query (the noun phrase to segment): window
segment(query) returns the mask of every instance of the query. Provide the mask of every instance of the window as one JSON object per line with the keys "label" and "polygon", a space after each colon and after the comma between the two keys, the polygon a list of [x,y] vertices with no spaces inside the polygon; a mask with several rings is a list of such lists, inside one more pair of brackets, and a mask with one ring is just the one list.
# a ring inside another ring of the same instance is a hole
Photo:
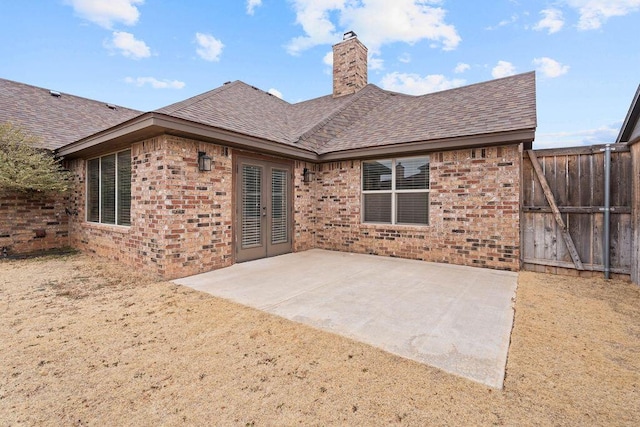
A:
{"label": "window", "polygon": [[424,225],[428,224],[429,202],[429,156],[424,157],[404,158],[370,161],[363,161],[362,189],[363,197],[363,222],[398,224],[417,224]]}
{"label": "window", "polygon": [[127,150],[89,160],[87,166],[87,221],[109,224],[124,225],[130,225],[131,187],[131,151]]}

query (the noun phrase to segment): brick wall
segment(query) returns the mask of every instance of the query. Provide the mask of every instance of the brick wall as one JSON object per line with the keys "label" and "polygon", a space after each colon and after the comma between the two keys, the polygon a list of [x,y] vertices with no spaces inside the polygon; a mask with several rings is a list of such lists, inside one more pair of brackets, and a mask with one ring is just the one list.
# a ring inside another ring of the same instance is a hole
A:
{"label": "brick wall", "polygon": [[[294,252],[316,248],[383,255],[517,271],[519,267],[519,232],[520,154],[517,146],[479,150],[461,150],[430,154],[430,225],[424,226],[361,224],[361,161],[350,161],[316,164],[298,161],[294,165]],[[78,212],[71,222],[70,235],[73,246],[140,268],[146,269],[170,279],[228,266],[233,263],[232,204],[233,195],[232,170],[232,151],[221,146],[170,136],[163,136],[132,144],[132,223],[129,228],[85,222],[85,160],[75,160],[68,165],[77,175],[78,183],[70,197],[70,207]],[[198,172],[197,151],[206,151],[213,159],[213,171]],[[316,172],[311,183],[303,182],[304,167]]]}
{"label": "brick wall", "polygon": [[[317,165],[312,163],[296,161],[294,167],[294,194],[293,198],[294,210],[294,233],[293,248],[294,252],[307,250],[315,248],[315,240],[317,216],[317,211],[318,207],[316,202],[317,182],[315,178],[317,175]],[[303,175],[305,167],[314,173],[314,178],[309,182],[303,182]]]}
{"label": "brick wall", "polygon": [[[232,185],[231,153],[222,146],[169,136],[160,137],[136,143],[132,146],[131,226],[127,227],[90,223],[86,222],[84,191],[86,168],[84,161],[78,160],[69,164],[78,176],[78,184],[71,199],[77,213],[70,231],[73,245],[83,250],[123,262],[136,267],[150,270],[166,278],[174,278],[203,272],[231,265],[232,217],[231,213]],[[204,151],[213,158],[211,172],[198,172],[197,151]]]}
{"label": "brick wall", "polygon": [[51,250],[69,246],[68,231],[68,217],[65,211],[67,196],[59,193],[50,193],[46,194],[33,192],[26,193],[10,192],[0,194],[0,256],[22,254],[33,252]]}
{"label": "brick wall", "polygon": [[430,225],[422,226],[362,224],[360,183],[361,165],[360,161],[326,163],[319,165],[316,199],[318,204],[315,240],[317,248],[374,254],[515,271],[519,270],[519,209],[520,187],[520,156],[518,146],[507,146],[482,149],[450,151],[430,154]]}

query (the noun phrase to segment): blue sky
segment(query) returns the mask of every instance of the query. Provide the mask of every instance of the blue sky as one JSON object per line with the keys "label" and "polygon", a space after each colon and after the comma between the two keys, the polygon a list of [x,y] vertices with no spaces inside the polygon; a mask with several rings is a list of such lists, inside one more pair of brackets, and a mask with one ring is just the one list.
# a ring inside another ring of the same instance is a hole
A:
{"label": "blue sky", "polygon": [[0,77],[146,111],[155,109],[220,86],[227,81],[240,80],[275,94],[292,103],[328,94],[332,91],[330,47],[342,39],[342,33],[353,29],[369,50],[369,82],[386,89],[413,94],[423,94],[533,70],[537,70],[538,127],[535,148],[542,148],[614,142],[640,80],[640,49],[637,42],[640,17],[640,0],[557,0],[553,1],[501,0],[484,1],[468,0],[243,0],[223,1],[111,0],[0,0]]}

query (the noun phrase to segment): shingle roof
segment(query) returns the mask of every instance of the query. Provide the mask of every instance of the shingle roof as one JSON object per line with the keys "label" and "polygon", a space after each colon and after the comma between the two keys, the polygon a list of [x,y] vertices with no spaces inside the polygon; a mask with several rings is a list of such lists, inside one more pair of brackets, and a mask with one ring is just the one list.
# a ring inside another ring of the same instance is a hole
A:
{"label": "shingle roof", "polygon": [[109,107],[106,103],[57,92],[58,96],[51,95],[50,90],[8,80],[0,79],[0,123],[9,122],[22,127],[31,134],[41,139],[44,147],[53,150],[116,125],[139,115],[139,111],[117,106]]}
{"label": "shingle roof", "polygon": [[154,111],[175,117],[276,142],[293,145],[300,136],[328,117],[336,110],[349,101],[348,97],[336,99],[327,96],[296,104],[291,104],[275,96],[240,81],[235,81],[205,93]]}
{"label": "shingle roof", "polygon": [[289,131],[285,121],[288,103],[275,96],[239,81],[228,83],[216,89],[174,104],[161,108],[157,112],[203,124],[278,142],[289,142]]}
{"label": "shingle roof", "polygon": [[[534,73],[523,74],[421,96],[410,96],[390,93],[377,88],[377,93],[363,108],[366,112],[338,135],[318,148],[317,154],[361,148],[400,144],[410,142],[429,141],[489,134],[536,128],[535,77]],[[353,108],[364,102],[360,100]],[[349,122],[345,111],[345,121]]]}
{"label": "shingle roof", "polygon": [[291,104],[256,88],[239,81],[227,84],[214,90],[155,111],[171,116],[284,144],[298,146],[321,154],[339,151],[407,143],[508,132],[536,128],[535,75],[531,72],[421,96],[412,96],[387,91],[370,84],[357,93],[337,98],[326,96],[295,104]]}
{"label": "shingle roof", "polygon": [[[421,96],[405,95],[384,90],[371,83],[355,94],[334,98],[330,95],[295,104],[291,104],[263,91],[239,81],[228,83],[216,89],[157,110],[140,117],[157,114],[202,125],[304,150],[319,155],[417,142],[426,144],[461,138],[489,135],[528,130],[531,139],[536,126],[535,75],[532,72]],[[59,97],[51,96],[48,90],[0,79],[0,122],[8,120],[17,121],[32,133],[43,138],[48,148],[54,149],[88,137],[140,115],[137,111],[119,107],[113,110],[103,103],[65,94]]]}

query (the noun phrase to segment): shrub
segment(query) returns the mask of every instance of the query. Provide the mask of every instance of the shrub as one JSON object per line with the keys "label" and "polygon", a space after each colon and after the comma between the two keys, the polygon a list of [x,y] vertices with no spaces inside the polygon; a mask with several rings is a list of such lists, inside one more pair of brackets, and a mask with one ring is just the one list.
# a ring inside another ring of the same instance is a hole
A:
{"label": "shrub", "polygon": [[32,191],[41,192],[64,192],[68,189],[71,176],[70,172],[64,170],[58,159],[56,159],[51,151],[41,148],[41,143],[37,138],[29,134],[21,128],[10,123],[0,124],[0,190],[26,192]]}

